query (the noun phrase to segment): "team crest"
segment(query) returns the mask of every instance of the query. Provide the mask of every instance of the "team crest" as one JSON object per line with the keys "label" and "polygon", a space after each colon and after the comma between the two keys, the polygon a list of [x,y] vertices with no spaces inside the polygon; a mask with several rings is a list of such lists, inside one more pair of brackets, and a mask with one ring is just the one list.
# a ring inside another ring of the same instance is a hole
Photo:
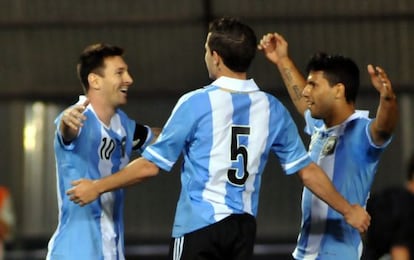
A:
{"label": "team crest", "polygon": [[323,147],[322,151],[322,155],[326,156],[332,154],[334,151],[336,146],[337,140],[337,136],[330,136],[326,141]]}

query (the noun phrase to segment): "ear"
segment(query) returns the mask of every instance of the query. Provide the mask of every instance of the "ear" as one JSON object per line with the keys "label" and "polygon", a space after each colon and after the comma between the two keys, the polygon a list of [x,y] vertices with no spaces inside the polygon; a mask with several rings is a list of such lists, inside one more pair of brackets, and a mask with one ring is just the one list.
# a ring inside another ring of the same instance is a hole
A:
{"label": "ear", "polygon": [[345,87],[343,83],[338,83],[335,85],[336,93],[335,97],[338,98],[345,98]]}
{"label": "ear", "polygon": [[212,55],[213,57],[214,65],[217,66],[221,63],[221,58],[219,54],[215,51],[213,51]]}
{"label": "ear", "polygon": [[100,88],[100,83],[99,85],[100,78],[97,74],[93,73],[89,73],[88,78],[88,80],[90,88],[97,90]]}

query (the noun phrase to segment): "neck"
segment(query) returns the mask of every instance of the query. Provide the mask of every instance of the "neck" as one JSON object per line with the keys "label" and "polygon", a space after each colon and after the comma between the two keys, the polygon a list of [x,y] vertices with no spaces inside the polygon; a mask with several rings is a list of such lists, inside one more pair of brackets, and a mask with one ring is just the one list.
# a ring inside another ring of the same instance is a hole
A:
{"label": "neck", "polygon": [[353,104],[348,104],[345,106],[340,106],[333,109],[328,117],[324,118],[323,120],[327,128],[342,124],[345,121],[355,112],[355,109]]}
{"label": "neck", "polygon": [[107,126],[111,125],[110,124],[111,119],[115,113],[116,108],[107,103],[105,100],[91,97],[90,99],[90,103],[92,106],[99,120]]}
{"label": "neck", "polygon": [[245,80],[247,79],[247,73],[245,72],[236,72],[229,69],[225,66],[223,66],[217,75],[217,79],[218,78],[222,76],[226,76],[226,77],[238,79]]}

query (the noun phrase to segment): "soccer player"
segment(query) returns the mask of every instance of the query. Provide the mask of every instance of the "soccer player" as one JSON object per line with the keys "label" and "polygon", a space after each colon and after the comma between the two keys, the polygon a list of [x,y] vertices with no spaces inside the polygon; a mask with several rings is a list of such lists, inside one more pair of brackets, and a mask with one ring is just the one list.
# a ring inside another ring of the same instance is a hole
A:
{"label": "soccer player", "polygon": [[128,71],[128,67],[123,58],[123,49],[119,47],[105,44],[95,44],[87,47],[81,55],[78,66],[78,75],[87,97],[82,96],[77,104],[68,108],[56,118],[56,131],[54,144],[57,172],[57,191],[59,214],[59,224],[49,243],[47,259],[69,259],[84,260],[99,259],[103,260],[124,259],[124,226],[123,219],[124,193],[122,189],[106,193],[96,201],[85,207],[80,207],[71,201],[65,195],[65,191],[70,188],[72,181],[81,178],[97,179],[110,175],[124,167],[129,161],[132,150],[140,151],[153,139],[153,133],[149,127],[138,123],[128,117],[119,107],[127,103],[127,93],[133,81]]}
{"label": "soccer player", "polygon": [[158,174],[159,168],[169,171],[180,156],[184,157],[181,175],[181,193],[177,205],[170,248],[170,259],[207,259],[245,260],[252,259],[256,230],[256,216],[258,207],[261,178],[270,151],[277,156],[286,174],[297,173],[307,186],[345,216],[348,222],[362,231],[368,227],[369,217],[365,210],[357,205],[351,205],[336,192],[328,178],[319,167],[312,163],[298,134],[297,128],[285,107],[273,96],[260,90],[253,79],[247,79],[247,71],[257,51],[257,40],[252,28],[232,18],[220,18],[211,23],[205,44],[205,62],[210,78],[214,81],[209,85],[190,92],[180,98],[156,142],[145,149],[142,157],[135,160],[118,173],[94,182],[83,179],[74,182],[75,187],[68,191],[70,198],[81,205],[88,203],[106,192],[135,183]]}
{"label": "soccer player", "polygon": [[[368,118],[368,111],[359,111],[355,109],[355,101],[358,93],[359,83],[359,70],[355,62],[346,57],[321,53],[314,55],[310,60],[307,67],[307,80],[303,77],[289,57],[287,49],[288,45],[285,39],[277,33],[270,33],[263,36],[259,45],[269,60],[276,65],[283,79],[289,94],[298,112],[305,118],[306,124],[305,132],[311,136],[309,151],[312,160],[320,166],[326,172],[336,188],[349,202],[365,206],[376,171],[381,154],[391,141],[391,137],[397,123],[398,114],[396,98],[392,88],[391,83],[383,69],[379,67],[368,66],[368,73],[374,87],[379,93],[379,104],[375,119]],[[362,252],[362,244],[359,232],[348,225],[345,218],[313,194],[306,186],[303,191],[302,202],[302,225],[296,248],[293,254],[295,259],[359,259]]]}

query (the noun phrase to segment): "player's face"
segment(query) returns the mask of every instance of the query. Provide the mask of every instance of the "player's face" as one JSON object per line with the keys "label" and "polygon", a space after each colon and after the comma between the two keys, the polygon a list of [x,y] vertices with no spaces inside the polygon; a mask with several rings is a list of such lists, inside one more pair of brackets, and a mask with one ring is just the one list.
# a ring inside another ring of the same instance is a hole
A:
{"label": "player's face", "polygon": [[215,80],[216,78],[215,71],[215,67],[214,62],[213,55],[208,45],[209,38],[211,34],[210,32],[207,36],[207,38],[205,44],[205,63],[208,71],[209,77],[210,79]]}
{"label": "player's face", "polygon": [[128,72],[128,67],[127,65],[121,56],[114,56],[112,57],[107,57],[104,62],[105,66],[103,70],[103,74],[101,83],[102,85],[101,87],[107,101],[115,107],[126,104],[127,102],[127,93],[129,88],[132,84],[133,80]]}
{"label": "player's face", "polygon": [[323,71],[311,71],[308,76],[306,85],[303,90],[302,95],[306,102],[311,113],[312,117],[320,119],[325,119],[329,118],[334,110],[334,106],[336,97],[336,86],[330,86],[329,83],[325,77]]}

